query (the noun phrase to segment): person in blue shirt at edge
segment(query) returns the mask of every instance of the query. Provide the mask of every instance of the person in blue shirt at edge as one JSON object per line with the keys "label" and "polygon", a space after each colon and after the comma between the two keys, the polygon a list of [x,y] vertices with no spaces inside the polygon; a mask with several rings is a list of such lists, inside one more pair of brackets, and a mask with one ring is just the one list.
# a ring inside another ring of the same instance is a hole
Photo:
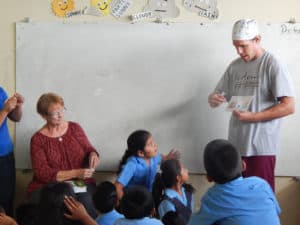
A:
{"label": "person in blue shirt at edge", "polygon": [[120,218],[124,218],[124,216],[115,210],[115,208],[118,204],[118,199],[117,195],[116,188],[113,183],[109,182],[110,181],[106,181],[101,183],[97,186],[95,193],[93,195],[93,202],[95,206],[95,207],[100,214],[99,215],[96,219],[96,222],[100,225],[114,225],[115,221]]}
{"label": "person in blue shirt at edge", "polygon": [[172,149],[167,155],[159,154],[158,151],[158,147],[153,138],[150,132],[143,130],[136,130],[128,137],[127,142],[127,149],[124,154],[120,162],[119,167],[117,172],[118,176],[115,185],[117,190],[118,198],[121,199],[123,195],[123,188],[125,188],[136,185],[141,185],[147,188],[151,193],[152,187],[157,170],[161,160],[163,160],[175,158],[179,158],[179,151]]}
{"label": "person in blue shirt at edge", "polygon": [[132,186],[125,189],[124,194],[120,202],[120,207],[121,213],[126,217],[119,219],[115,222],[115,225],[164,225],[161,221],[155,218],[151,218],[155,213],[154,202],[151,193],[143,186]]}
{"label": "person in blue shirt at edge", "polygon": [[280,225],[279,215],[281,211],[278,203],[270,186],[265,180],[255,176],[244,178],[242,176],[242,171],[247,166],[242,160],[240,155],[236,148],[229,141],[221,139],[216,139],[207,144],[204,151],[204,164],[207,174],[207,178],[209,182],[216,182],[204,195],[201,201],[201,206],[199,212],[193,215],[189,221],[189,225],[210,225],[214,224],[221,225]]}
{"label": "person in blue shirt at edge", "polygon": [[176,159],[172,159],[162,162],[160,168],[162,173],[157,173],[154,183],[152,192],[157,210],[160,218],[163,219],[166,213],[172,211],[177,212],[180,217],[184,220],[185,224],[188,222],[193,211],[194,202],[193,195],[194,189],[191,185],[186,183],[189,177],[188,171],[180,161]]}
{"label": "person in blue shirt at edge", "polygon": [[13,151],[13,144],[11,139],[9,133],[7,122],[8,117],[11,121],[18,122],[21,120],[22,114],[22,107],[24,102],[24,98],[20,94],[16,93],[11,97],[8,96],[4,89],[0,86],[0,177],[1,183],[0,200],[0,204],[4,209],[7,215],[13,216],[13,205],[15,190],[15,178],[16,180],[15,161]]}

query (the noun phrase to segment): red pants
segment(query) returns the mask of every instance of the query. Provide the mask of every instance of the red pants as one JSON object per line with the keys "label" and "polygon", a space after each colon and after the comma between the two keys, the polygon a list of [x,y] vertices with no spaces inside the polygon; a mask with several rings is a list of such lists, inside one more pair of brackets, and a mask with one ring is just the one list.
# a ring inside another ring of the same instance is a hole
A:
{"label": "red pants", "polygon": [[243,177],[257,176],[261,178],[266,180],[270,185],[274,193],[275,191],[275,178],[274,173],[276,160],[276,156],[275,155],[269,156],[270,155],[266,156],[258,156],[242,157],[242,158],[246,164],[246,169],[243,173]]}

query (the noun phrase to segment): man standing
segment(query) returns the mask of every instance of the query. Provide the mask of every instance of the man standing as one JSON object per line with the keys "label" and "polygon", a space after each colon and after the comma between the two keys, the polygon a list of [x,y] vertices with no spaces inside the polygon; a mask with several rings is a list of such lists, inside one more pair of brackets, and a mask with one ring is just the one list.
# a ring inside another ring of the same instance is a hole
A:
{"label": "man standing", "polygon": [[258,176],[266,180],[270,185],[274,192],[274,175],[276,156],[279,149],[279,140],[280,118],[288,115],[294,113],[294,91],[287,71],[272,54],[265,50],[260,44],[261,38],[258,29],[256,21],[251,19],[243,19],[236,22],[233,27],[232,36],[233,44],[237,52],[240,57],[232,62],[228,67],[213,93],[209,95],[208,100],[211,107],[216,107],[225,102],[229,101],[232,96],[253,96],[248,111],[233,110],[230,121],[229,134],[228,140],[237,147],[246,163],[246,170],[243,175],[246,177],[251,176]]}
{"label": "man standing", "polygon": [[13,214],[13,205],[15,190],[15,164],[13,152],[13,144],[9,134],[7,123],[7,117],[11,120],[15,122],[20,121],[22,114],[22,107],[24,100],[21,95],[16,93],[11,97],[9,99],[6,93],[2,87],[0,87],[0,179],[1,183],[0,194],[0,204],[5,210],[7,215],[12,216]]}

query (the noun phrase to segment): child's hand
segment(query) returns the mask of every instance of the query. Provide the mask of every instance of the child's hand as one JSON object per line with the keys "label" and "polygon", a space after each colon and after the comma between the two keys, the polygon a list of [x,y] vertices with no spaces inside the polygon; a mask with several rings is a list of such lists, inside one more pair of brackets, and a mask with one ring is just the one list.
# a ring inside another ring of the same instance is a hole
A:
{"label": "child's hand", "polygon": [[64,200],[64,203],[70,212],[72,214],[64,214],[65,217],[72,220],[82,220],[88,216],[89,216],[86,210],[82,204],[74,199],[74,198],[66,196]]}
{"label": "child's hand", "polygon": [[17,225],[16,221],[12,218],[3,213],[0,213],[0,225]]}
{"label": "child's hand", "polygon": [[171,150],[167,155],[163,156],[163,160],[174,159],[178,159],[180,158],[180,154],[179,150],[175,149],[171,149]]}

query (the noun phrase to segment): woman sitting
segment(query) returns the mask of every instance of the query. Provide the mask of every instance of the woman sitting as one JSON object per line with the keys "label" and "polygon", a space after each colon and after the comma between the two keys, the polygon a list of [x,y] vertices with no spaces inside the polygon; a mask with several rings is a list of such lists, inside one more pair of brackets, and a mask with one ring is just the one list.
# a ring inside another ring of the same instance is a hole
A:
{"label": "woman sitting", "polygon": [[92,217],[96,217],[96,213],[92,206],[92,202],[90,194],[95,184],[92,178],[93,173],[96,167],[99,163],[99,156],[96,150],[91,144],[79,124],[64,120],[64,101],[59,95],[52,93],[46,93],[41,96],[37,103],[37,111],[46,122],[41,129],[36,132],[31,139],[30,148],[32,166],[34,174],[33,179],[28,187],[28,193],[32,202],[38,202],[40,189],[50,182],[59,181],[57,182],[73,180],[82,180],[87,186],[87,192],[77,194],[77,199],[83,203]]}

